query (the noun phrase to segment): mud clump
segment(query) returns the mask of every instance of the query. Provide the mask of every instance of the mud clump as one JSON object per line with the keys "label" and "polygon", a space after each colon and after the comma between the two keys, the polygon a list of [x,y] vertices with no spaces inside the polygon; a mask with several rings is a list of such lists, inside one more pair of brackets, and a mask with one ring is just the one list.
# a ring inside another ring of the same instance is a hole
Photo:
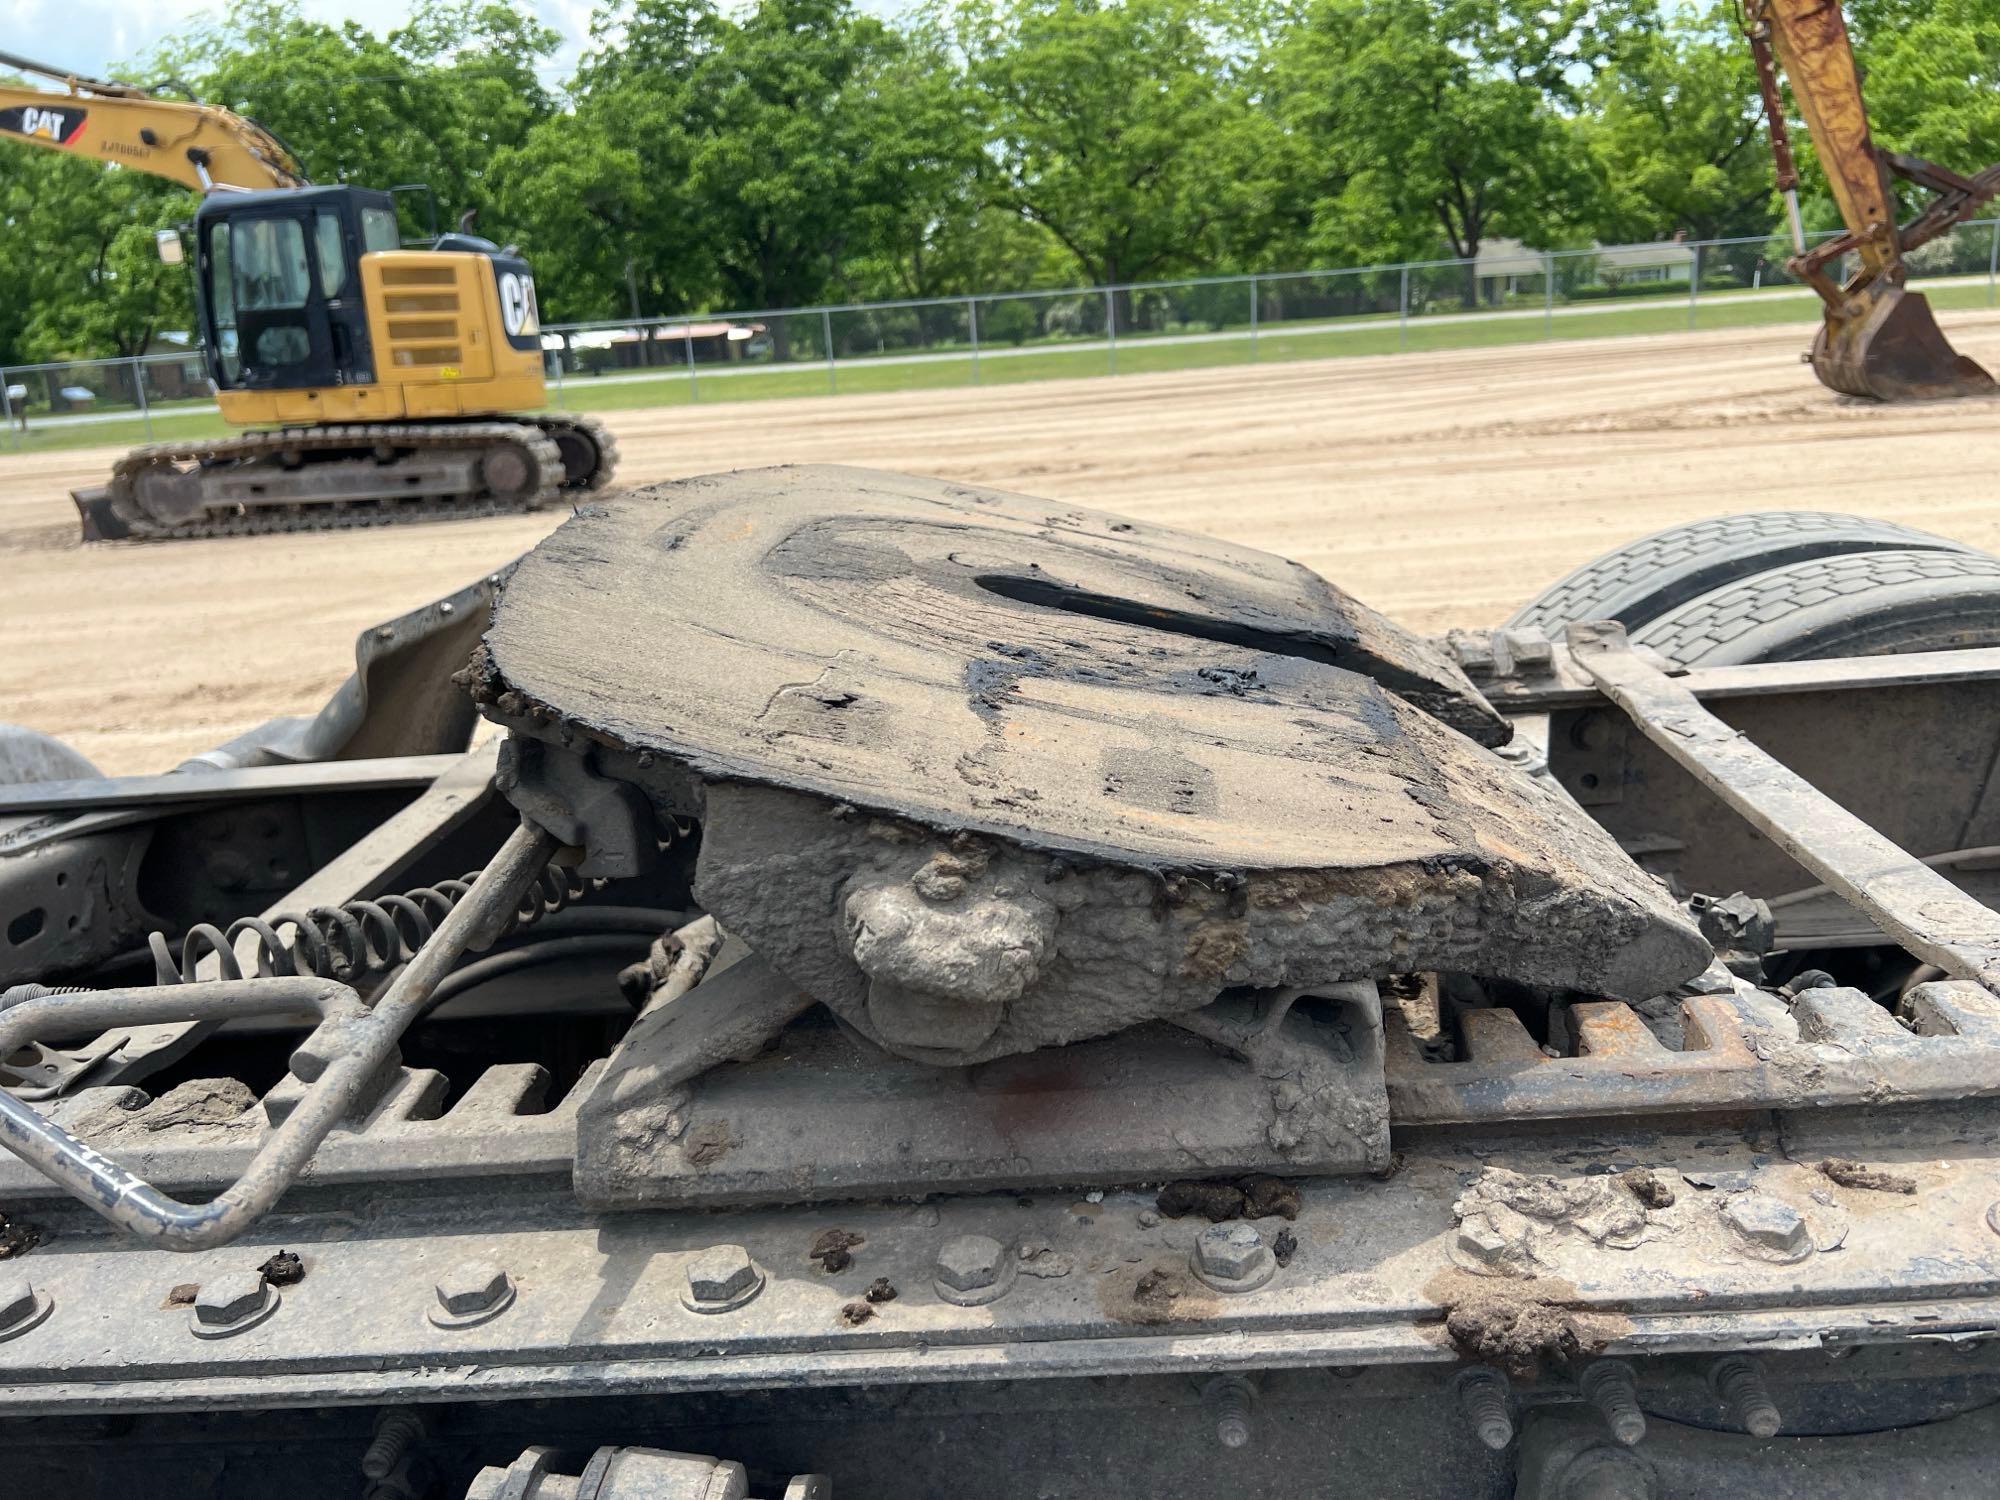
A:
{"label": "mud clump", "polygon": [[1651,1209],[1664,1209],[1673,1205],[1676,1197],[1670,1185],[1659,1175],[1645,1168],[1633,1167],[1621,1174],[1619,1180],[1644,1207]]}
{"label": "mud clump", "polygon": [[808,1260],[816,1262],[824,1273],[832,1275],[845,1270],[852,1264],[851,1250],[865,1243],[865,1236],[839,1228],[833,1228],[820,1232],[807,1253]]}
{"label": "mud clump", "polygon": [[181,1283],[171,1288],[162,1304],[162,1308],[170,1308],[192,1306],[198,1298],[200,1288],[198,1283]]}
{"label": "mud clump", "polygon": [[868,1286],[864,1293],[865,1300],[869,1303],[878,1305],[895,1300],[898,1295],[897,1290],[885,1276],[877,1279]]}
{"label": "mud clump", "polygon": [[295,1285],[305,1279],[306,1271],[303,1261],[296,1253],[281,1250],[266,1260],[257,1270],[267,1285],[280,1288]]}
{"label": "mud clump", "polygon": [[1280,1268],[1288,1267],[1298,1250],[1298,1239],[1291,1229],[1288,1227],[1280,1230],[1274,1239],[1272,1246],[1273,1259]]}
{"label": "mud clump", "polygon": [[28,1253],[44,1241],[45,1234],[38,1226],[0,1214],[0,1262]]}
{"label": "mud clump", "polygon": [[1909,1176],[1870,1168],[1861,1163],[1846,1159],[1830,1158],[1820,1162],[1819,1171],[1838,1186],[1854,1189],[1914,1196],[1918,1188],[1915,1179]]}
{"label": "mud clump", "polygon": [[858,1327],[875,1317],[876,1308],[871,1302],[862,1300],[845,1303],[839,1312],[843,1323],[850,1327]]}
{"label": "mud clump", "polygon": [[1297,1218],[1302,1203],[1298,1187],[1277,1177],[1257,1176],[1231,1182],[1209,1181],[1168,1183],[1155,1200],[1158,1212],[1173,1220],[1196,1214],[1217,1223],[1233,1220],[1280,1217],[1289,1221]]}
{"label": "mud clump", "polygon": [[1575,1289],[1565,1282],[1544,1278],[1531,1281],[1501,1281],[1454,1271],[1435,1277],[1424,1293],[1445,1307],[1444,1329],[1452,1346],[1464,1356],[1497,1366],[1513,1377],[1531,1378],[1545,1362],[1561,1365],[1592,1356],[1630,1326],[1621,1318],[1581,1311],[1574,1306]]}

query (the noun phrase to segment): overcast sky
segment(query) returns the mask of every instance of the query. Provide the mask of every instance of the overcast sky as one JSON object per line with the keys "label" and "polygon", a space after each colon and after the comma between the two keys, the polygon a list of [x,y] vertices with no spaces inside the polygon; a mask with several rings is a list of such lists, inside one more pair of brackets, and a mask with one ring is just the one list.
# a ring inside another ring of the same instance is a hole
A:
{"label": "overcast sky", "polygon": [[[165,34],[220,12],[215,0],[0,0],[0,49],[84,75],[101,76],[144,55]],[[545,74],[552,83],[567,78],[587,32],[591,0],[513,0],[529,4],[566,38],[565,51]],[[330,21],[353,19],[383,33],[408,17],[408,0],[304,0],[303,9],[309,17]]]}

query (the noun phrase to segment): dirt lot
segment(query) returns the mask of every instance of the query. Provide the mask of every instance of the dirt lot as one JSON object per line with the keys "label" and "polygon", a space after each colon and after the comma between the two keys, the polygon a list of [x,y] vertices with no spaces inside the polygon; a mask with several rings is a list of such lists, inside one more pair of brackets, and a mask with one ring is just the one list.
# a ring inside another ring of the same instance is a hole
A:
{"label": "dirt lot", "polygon": [[[1329,361],[930,393],[801,400],[613,414],[630,484],[720,469],[795,461],[842,461],[985,483],[1214,533],[1300,558],[1377,607],[1422,629],[1496,622],[1545,582],[1607,547],[1680,520],[1747,508],[1823,508],[1874,513],[2000,550],[2000,409],[1984,404],[1876,408],[1830,396],[1794,358],[1806,331],[1790,328]],[[0,461],[0,716],[58,733],[111,773],[159,770],[271,714],[311,712],[351,666],[358,630],[468,581],[533,544],[560,516],[204,543],[78,547],[67,489],[102,479],[112,454],[90,450]],[[1963,351],[2000,370],[2000,314],[1951,316],[1947,328]]]}

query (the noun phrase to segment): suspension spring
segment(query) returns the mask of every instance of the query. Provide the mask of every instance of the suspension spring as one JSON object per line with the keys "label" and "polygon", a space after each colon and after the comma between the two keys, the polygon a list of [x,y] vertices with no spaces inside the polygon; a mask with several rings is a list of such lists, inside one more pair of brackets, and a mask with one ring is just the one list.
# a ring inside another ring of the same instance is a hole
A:
{"label": "suspension spring", "polygon": [[[243,917],[224,928],[204,922],[188,929],[176,955],[165,934],[156,931],[147,938],[160,986],[194,981],[205,958],[215,958],[218,978],[233,980],[245,978],[237,941],[248,934],[256,940],[255,977],[320,977],[351,985],[410,961],[449,911],[467,896],[477,871],[406,892],[262,917]],[[604,887],[605,879],[580,877],[566,867],[550,864],[537,876],[502,936],[518,931]]]}

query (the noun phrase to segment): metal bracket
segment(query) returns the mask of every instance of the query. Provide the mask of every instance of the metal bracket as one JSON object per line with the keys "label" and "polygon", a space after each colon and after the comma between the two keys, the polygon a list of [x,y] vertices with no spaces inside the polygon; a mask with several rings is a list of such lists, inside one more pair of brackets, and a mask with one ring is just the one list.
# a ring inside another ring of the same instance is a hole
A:
{"label": "metal bracket", "polygon": [[2000,993],[2000,914],[1969,896],[1704,709],[1692,692],[1640,658],[1629,646],[1623,627],[1611,621],[1568,626],[1566,639],[1577,662],[1644,735],[1808,871],[1872,919],[1913,954],[1951,974]]}

